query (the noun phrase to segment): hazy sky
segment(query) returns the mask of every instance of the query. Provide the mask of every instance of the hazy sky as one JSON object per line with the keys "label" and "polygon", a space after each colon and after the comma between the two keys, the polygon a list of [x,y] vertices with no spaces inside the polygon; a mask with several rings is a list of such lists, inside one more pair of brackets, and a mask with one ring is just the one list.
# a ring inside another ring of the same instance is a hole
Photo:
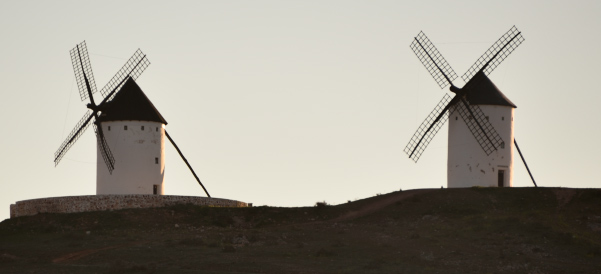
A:
{"label": "hazy sky", "polygon": [[[152,63],[137,82],[169,123],[166,127],[195,169],[212,196],[271,206],[312,206],[317,200],[335,204],[402,189],[437,188],[446,184],[447,126],[441,130],[416,165],[402,150],[415,130],[447,90],[441,90],[408,46],[422,29],[460,76],[504,33],[516,24],[526,41],[489,76],[499,89],[518,106],[515,112],[515,135],[539,186],[599,187],[599,176],[595,174],[601,153],[597,140],[601,139],[599,106],[601,95],[599,88],[601,53],[601,1],[504,1],[84,1],[0,1],[0,86],[2,90],[0,113],[3,118],[1,169],[0,220],[9,217],[9,204],[22,200],[49,197],[95,194],[96,166],[96,143],[92,128],[87,131],[55,169],[52,156],[86,110],[79,97],[68,51],[85,39],[99,90],[139,47]],[[174,149],[166,143],[166,194],[205,196]],[[514,186],[533,186],[523,165],[515,153]]]}

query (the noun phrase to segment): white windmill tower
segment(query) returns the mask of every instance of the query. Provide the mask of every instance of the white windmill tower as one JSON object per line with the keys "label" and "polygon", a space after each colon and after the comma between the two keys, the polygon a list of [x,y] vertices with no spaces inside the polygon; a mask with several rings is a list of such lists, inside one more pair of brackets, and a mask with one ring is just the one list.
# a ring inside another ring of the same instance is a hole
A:
{"label": "white windmill tower", "polygon": [[97,194],[164,194],[164,180],[165,160],[164,146],[166,121],[146,96],[133,79],[129,78],[123,85],[120,90],[111,101],[108,101],[99,118],[107,144],[112,148],[113,157],[119,160],[119,164],[127,168],[116,168],[112,172],[106,168],[103,159],[103,154],[99,146],[97,150]]}
{"label": "white windmill tower", "polygon": [[86,46],[85,40],[70,51],[72,62],[82,101],[89,98],[88,111],[82,118],[56,152],[54,160],[56,166],[68,150],[86,130],[93,117],[97,141],[97,195],[106,194],[147,194],[164,195],[165,154],[164,149],[165,137],[172,143],[208,197],[211,197],[177,146],[165,129],[166,121],[140,88],[135,81],[150,63],[144,54],[138,49],[134,54],[101,91],[103,100],[100,104],[95,103],[93,95],[96,91],[96,87]]}
{"label": "white windmill tower", "polygon": [[416,163],[432,138],[450,117],[449,126],[447,172],[448,187],[492,186],[509,187],[513,185],[513,148],[514,144],[522,157],[514,137],[513,127],[515,105],[495,86],[487,76],[516,48],[524,41],[520,31],[514,26],[486,51],[462,77],[466,84],[462,89],[457,87],[451,82],[458,77],[450,66],[422,31],[412,42],[411,48],[442,89],[450,84],[450,89],[455,95],[452,99],[447,93],[414,134],[404,150]]}

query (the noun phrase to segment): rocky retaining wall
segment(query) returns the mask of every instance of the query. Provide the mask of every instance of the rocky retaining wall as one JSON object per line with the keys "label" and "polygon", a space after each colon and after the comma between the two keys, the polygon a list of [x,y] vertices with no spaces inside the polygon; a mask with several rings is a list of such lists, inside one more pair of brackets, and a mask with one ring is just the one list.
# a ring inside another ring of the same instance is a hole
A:
{"label": "rocky retaining wall", "polygon": [[231,200],[216,198],[185,196],[155,195],[92,195],[88,196],[74,196],[45,198],[19,201],[14,204],[10,205],[10,218],[35,215],[39,213],[70,213],[96,211],[116,210],[134,208],[147,208],[171,206],[178,204],[190,204],[202,206],[227,207],[248,207],[247,203]]}

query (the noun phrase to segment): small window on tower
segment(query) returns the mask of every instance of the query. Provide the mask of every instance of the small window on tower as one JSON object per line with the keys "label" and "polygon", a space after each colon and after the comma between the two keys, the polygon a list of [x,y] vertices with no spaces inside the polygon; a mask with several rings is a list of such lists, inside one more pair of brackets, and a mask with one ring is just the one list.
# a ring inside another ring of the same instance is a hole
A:
{"label": "small window on tower", "polygon": [[126,124],[124,127],[124,130],[127,130],[128,128]]}
{"label": "small window on tower", "polygon": [[485,118],[488,122],[489,119],[489,116],[485,116]]}
{"label": "small window on tower", "polygon": [[159,158],[157,157],[155,157],[155,164],[158,164],[159,162]]}
{"label": "small window on tower", "polygon": [[505,147],[505,145],[503,141],[500,145],[500,146],[503,150]]}
{"label": "small window on tower", "polygon": [[109,127],[108,125],[108,131],[112,130],[111,129],[110,125]]}
{"label": "small window on tower", "polygon": [[143,131],[144,130],[144,126],[141,126],[141,130]]}
{"label": "small window on tower", "polygon": [[503,122],[504,121],[504,117],[502,117]]}
{"label": "small window on tower", "polygon": [[158,132],[158,127],[156,127],[156,131]]}
{"label": "small window on tower", "polygon": [[458,117],[456,115],[455,120],[458,120]]}

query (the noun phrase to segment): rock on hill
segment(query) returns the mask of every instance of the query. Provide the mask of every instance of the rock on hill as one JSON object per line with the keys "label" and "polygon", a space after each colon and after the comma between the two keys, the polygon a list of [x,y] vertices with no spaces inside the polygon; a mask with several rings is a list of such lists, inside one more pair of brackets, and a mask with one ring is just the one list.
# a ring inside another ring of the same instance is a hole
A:
{"label": "rock on hill", "polygon": [[217,208],[186,205],[163,208],[65,214],[43,214],[6,220],[0,223],[0,273],[40,272],[45,273],[74,272],[99,273],[122,272],[155,273],[427,273],[601,273],[601,189],[531,188],[470,188],[466,189],[426,189],[396,192],[334,206],[323,205],[297,208],[263,207],[245,208]]}

